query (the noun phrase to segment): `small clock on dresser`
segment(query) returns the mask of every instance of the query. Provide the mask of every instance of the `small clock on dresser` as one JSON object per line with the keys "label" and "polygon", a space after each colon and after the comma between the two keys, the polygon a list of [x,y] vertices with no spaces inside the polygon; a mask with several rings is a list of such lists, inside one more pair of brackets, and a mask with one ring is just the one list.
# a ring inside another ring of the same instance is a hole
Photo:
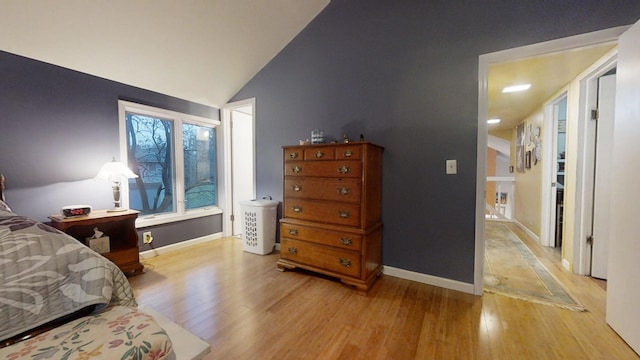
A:
{"label": "small clock on dresser", "polygon": [[62,216],[67,217],[83,216],[91,213],[92,207],[88,205],[66,205],[68,206],[63,206],[60,211]]}

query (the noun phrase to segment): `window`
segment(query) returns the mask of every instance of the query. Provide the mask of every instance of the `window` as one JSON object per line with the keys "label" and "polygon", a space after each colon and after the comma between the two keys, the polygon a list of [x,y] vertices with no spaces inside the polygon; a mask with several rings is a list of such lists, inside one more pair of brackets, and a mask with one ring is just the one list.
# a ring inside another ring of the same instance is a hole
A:
{"label": "window", "polygon": [[135,179],[129,179],[128,190],[124,191],[123,201],[130,208],[140,211],[139,225],[146,226],[165,222],[181,220],[191,217],[208,215],[221,212],[217,207],[216,127],[219,121],[123,101],[119,101],[122,158],[126,158],[129,168],[139,176]]}

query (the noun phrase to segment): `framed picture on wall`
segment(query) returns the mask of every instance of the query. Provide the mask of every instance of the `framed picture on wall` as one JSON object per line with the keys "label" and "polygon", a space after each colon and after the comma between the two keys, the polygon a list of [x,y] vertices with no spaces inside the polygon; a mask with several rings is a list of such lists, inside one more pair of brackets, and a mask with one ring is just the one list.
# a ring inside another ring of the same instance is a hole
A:
{"label": "framed picture on wall", "polygon": [[532,152],[530,151],[526,151],[525,156],[525,165],[526,169],[531,169],[531,160]]}

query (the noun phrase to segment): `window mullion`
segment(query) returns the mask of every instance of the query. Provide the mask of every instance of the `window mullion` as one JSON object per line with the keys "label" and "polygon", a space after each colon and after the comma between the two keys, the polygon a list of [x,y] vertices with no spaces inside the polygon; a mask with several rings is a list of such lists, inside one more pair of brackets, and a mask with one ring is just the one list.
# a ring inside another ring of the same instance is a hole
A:
{"label": "window mullion", "polygon": [[175,174],[177,213],[181,215],[185,213],[185,193],[184,170],[183,136],[183,130],[182,119],[176,117],[175,122],[174,140],[175,142],[174,148],[175,164]]}

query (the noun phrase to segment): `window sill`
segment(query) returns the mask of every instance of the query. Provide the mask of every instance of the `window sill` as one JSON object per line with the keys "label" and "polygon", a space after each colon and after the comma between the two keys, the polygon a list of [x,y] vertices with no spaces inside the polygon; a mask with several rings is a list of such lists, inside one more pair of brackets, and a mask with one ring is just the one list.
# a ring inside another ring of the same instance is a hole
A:
{"label": "window sill", "polygon": [[193,210],[181,215],[173,214],[152,215],[148,215],[139,217],[136,221],[136,228],[139,229],[147,227],[165,224],[203,217],[216,215],[224,213],[222,209],[218,207],[210,207],[212,208],[205,209]]}

